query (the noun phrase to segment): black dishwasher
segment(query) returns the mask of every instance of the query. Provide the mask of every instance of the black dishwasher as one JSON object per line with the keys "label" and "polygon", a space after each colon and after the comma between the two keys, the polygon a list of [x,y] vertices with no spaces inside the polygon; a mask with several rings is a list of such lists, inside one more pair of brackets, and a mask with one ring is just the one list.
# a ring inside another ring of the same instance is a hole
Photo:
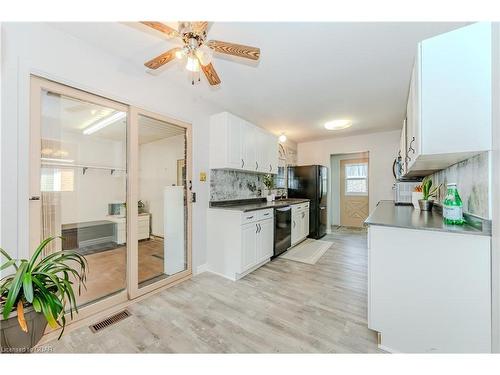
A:
{"label": "black dishwasher", "polygon": [[291,245],[291,206],[283,206],[285,207],[275,208],[274,217],[274,253],[273,258],[277,257],[288,249]]}

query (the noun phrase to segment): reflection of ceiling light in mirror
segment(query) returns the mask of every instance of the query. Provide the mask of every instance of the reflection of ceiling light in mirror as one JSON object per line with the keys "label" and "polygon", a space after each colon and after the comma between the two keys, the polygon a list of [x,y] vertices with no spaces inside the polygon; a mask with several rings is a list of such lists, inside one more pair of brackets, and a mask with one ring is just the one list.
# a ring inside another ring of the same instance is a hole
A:
{"label": "reflection of ceiling light in mirror", "polygon": [[41,150],[41,153],[44,155],[48,155],[52,154],[53,150],[50,148],[45,148]]}
{"label": "reflection of ceiling light in mirror", "polygon": [[51,158],[47,158],[43,157],[41,159],[42,161],[53,162],[71,163],[75,162],[73,161],[75,160],[67,159]]}
{"label": "reflection of ceiling light in mirror", "polygon": [[126,117],[126,113],[124,112],[117,112],[109,116],[96,122],[83,130],[83,134],[88,135],[92,134],[104,128],[105,127],[110,125]]}
{"label": "reflection of ceiling light in mirror", "polygon": [[328,130],[338,130],[347,128],[351,126],[352,124],[353,123],[349,120],[333,120],[335,121],[330,121],[326,123],[325,123],[324,127]]}
{"label": "reflection of ceiling light in mirror", "polygon": [[283,132],[279,137],[279,142],[282,143],[286,142],[287,138],[287,137]]}

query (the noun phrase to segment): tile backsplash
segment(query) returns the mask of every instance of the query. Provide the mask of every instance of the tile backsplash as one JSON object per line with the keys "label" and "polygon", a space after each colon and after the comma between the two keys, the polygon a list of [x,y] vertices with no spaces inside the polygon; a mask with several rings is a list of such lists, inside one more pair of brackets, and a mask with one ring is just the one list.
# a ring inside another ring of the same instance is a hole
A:
{"label": "tile backsplash", "polygon": [[210,201],[220,201],[244,199],[258,198],[261,197],[261,193],[265,186],[263,182],[263,176],[265,175],[239,171],[216,169],[212,169],[210,172]]}
{"label": "tile backsplash", "polygon": [[436,172],[431,176],[435,185],[442,183],[439,194],[437,198],[438,202],[442,202],[446,193],[446,184],[456,182],[458,190],[463,202],[463,208],[465,212],[490,220],[489,203],[489,173],[490,165],[489,152],[485,152],[451,166],[441,171]]}

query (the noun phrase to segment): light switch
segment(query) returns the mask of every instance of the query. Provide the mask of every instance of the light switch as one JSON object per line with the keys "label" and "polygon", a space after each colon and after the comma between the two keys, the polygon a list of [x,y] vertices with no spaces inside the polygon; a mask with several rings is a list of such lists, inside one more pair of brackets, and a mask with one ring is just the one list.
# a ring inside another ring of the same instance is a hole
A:
{"label": "light switch", "polygon": [[201,182],[205,182],[206,180],[206,173],[204,172],[200,172],[200,178],[199,178]]}

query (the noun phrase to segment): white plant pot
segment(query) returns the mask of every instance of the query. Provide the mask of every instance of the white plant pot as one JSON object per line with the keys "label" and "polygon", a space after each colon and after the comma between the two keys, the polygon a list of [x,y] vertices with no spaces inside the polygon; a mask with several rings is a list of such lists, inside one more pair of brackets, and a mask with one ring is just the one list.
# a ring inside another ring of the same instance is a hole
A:
{"label": "white plant pot", "polygon": [[421,199],[423,199],[423,192],[412,192],[412,203],[414,207],[416,210],[420,210],[419,202],[417,202]]}

